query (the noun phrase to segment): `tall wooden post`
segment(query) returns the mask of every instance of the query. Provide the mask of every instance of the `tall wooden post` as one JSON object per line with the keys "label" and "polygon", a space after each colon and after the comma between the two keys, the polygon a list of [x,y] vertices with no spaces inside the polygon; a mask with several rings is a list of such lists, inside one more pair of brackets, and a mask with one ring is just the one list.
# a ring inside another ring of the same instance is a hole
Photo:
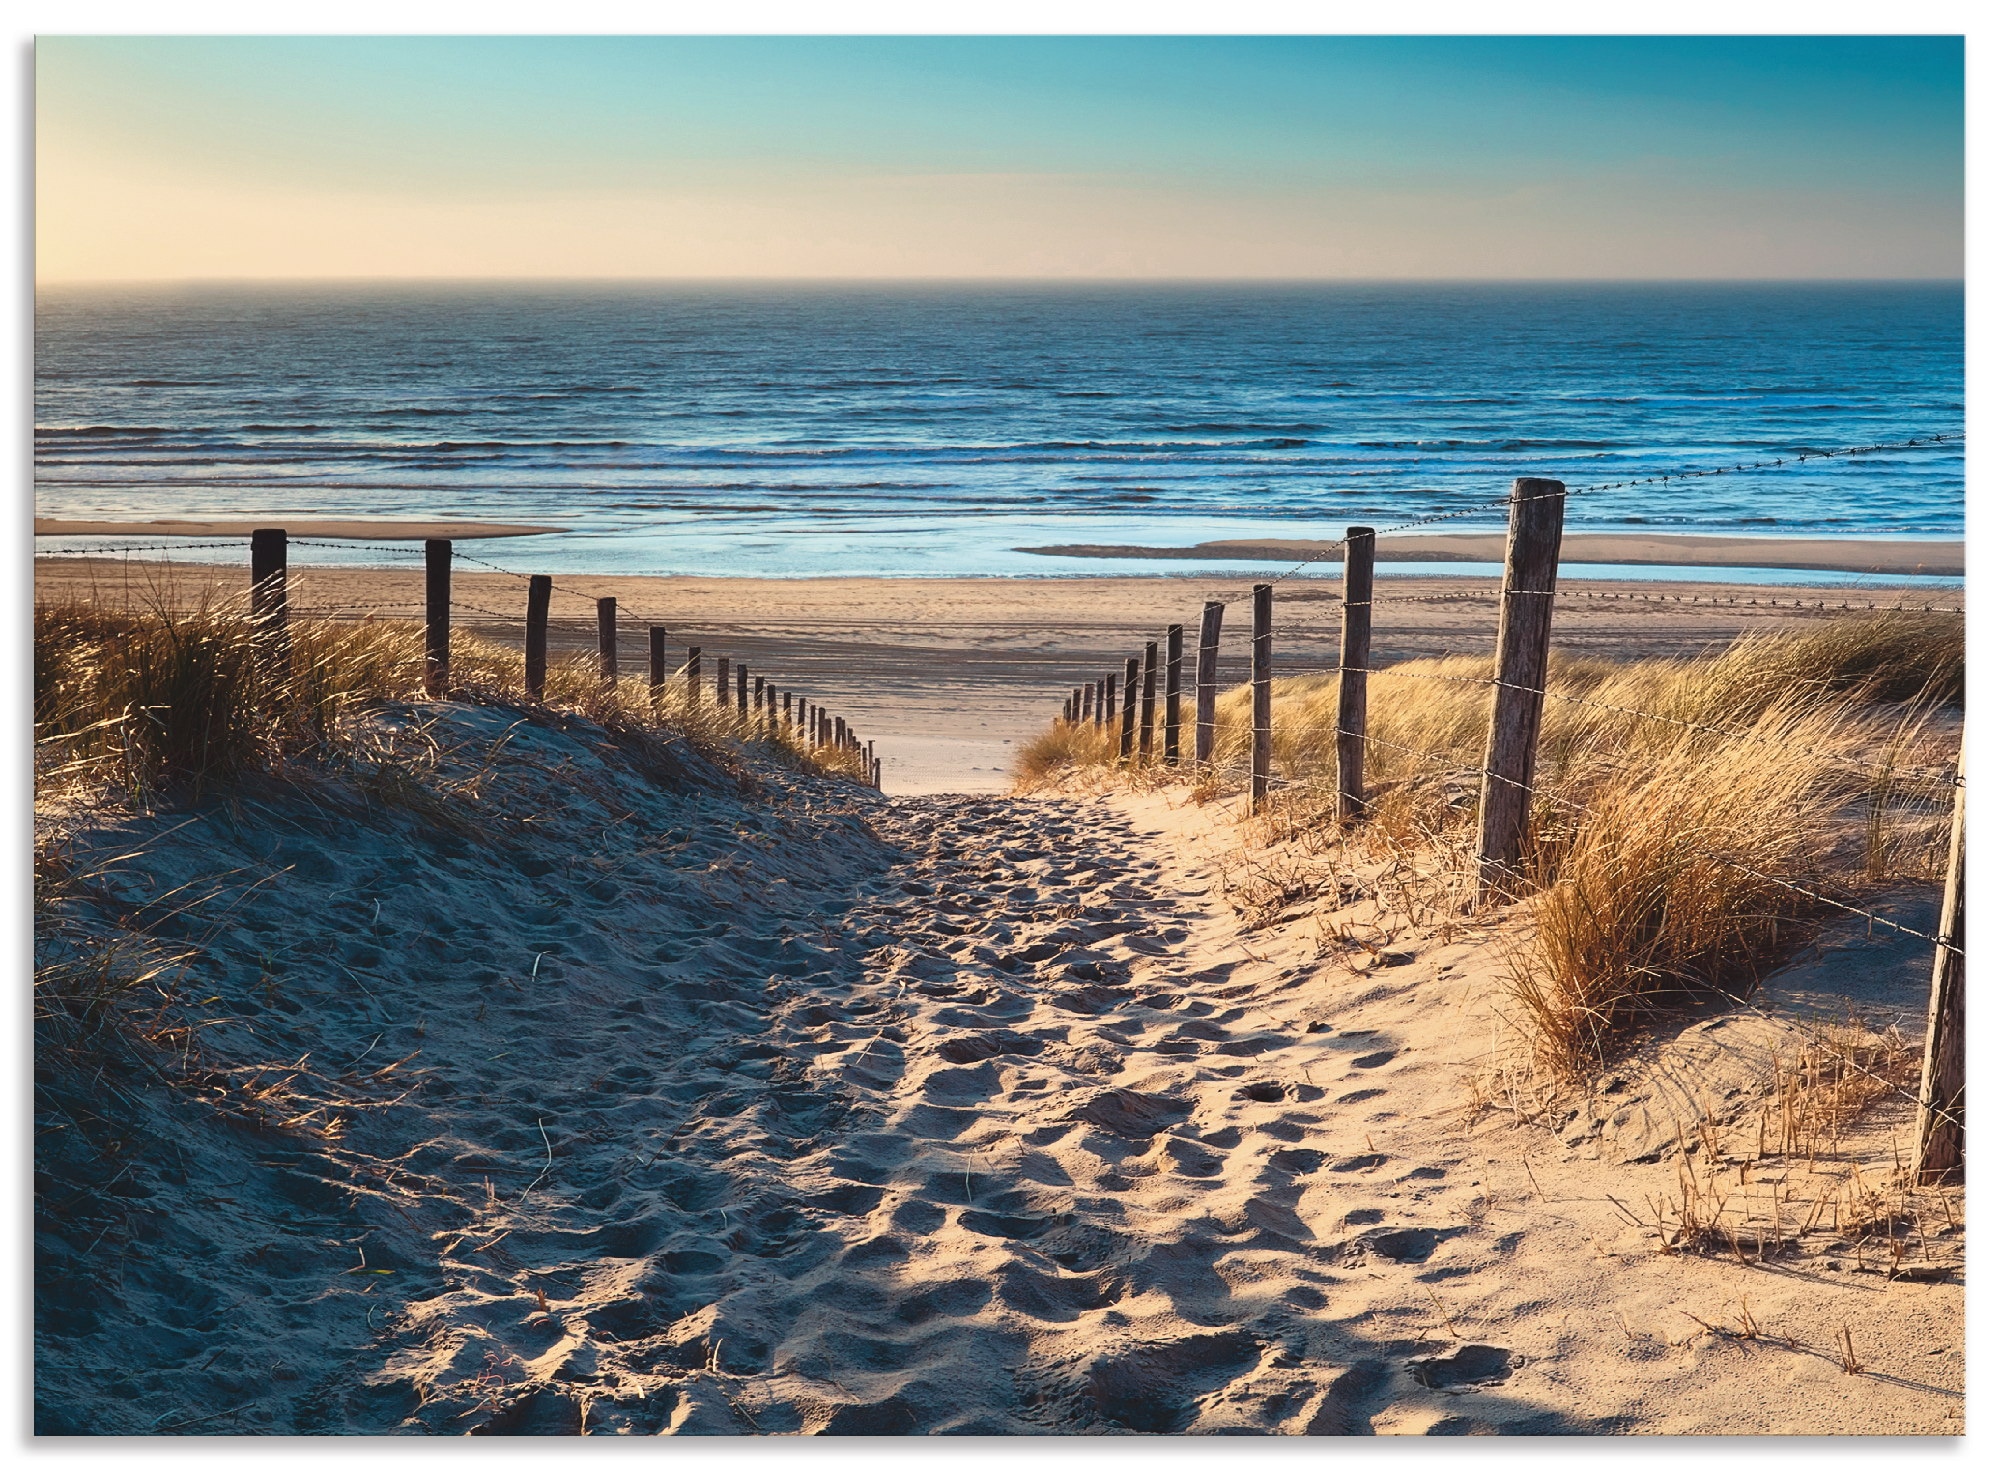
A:
{"label": "tall wooden post", "polygon": [[1270,583],[1253,586],[1252,607],[1252,709],[1251,800],[1253,810],[1262,810],[1268,795],[1271,747],[1272,590]]}
{"label": "tall wooden post", "polygon": [[1181,743],[1181,679],[1183,655],[1183,624],[1172,624],[1167,631],[1167,652],[1165,684],[1164,760],[1168,766],[1179,765]]}
{"label": "tall wooden post", "polygon": [[1144,650],[1143,681],[1138,747],[1140,762],[1144,763],[1151,757],[1153,743],[1153,734],[1159,667],[1159,644],[1155,641],[1148,641]]}
{"label": "tall wooden post", "polygon": [[616,597],[601,597],[596,600],[600,676],[606,688],[615,686],[618,677]]}
{"label": "tall wooden post", "polygon": [[529,578],[526,622],[524,633],[524,681],[529,699],[540,701],[544,696],[546,683],[549,613],[552,594],[552,577],[537,574]]}
{"label": "tall wooden post", "polygon": [[748,666],[739,662],[736,666],[736,707],[740,719],[747,719],[749,707],[749,675]]}
{"label": "tall wooden post", "polygon": [[844,717],[836,717],[834,721],[834,743],[837,748],[844,750],[848,744],[848,732]]}
{"label": "tall wooden post", "polygon": [[1126,662],[1124,679],[1120,741],[1120,761],[1128,760],[1132,756],[1136,720],[1140,660],[1136,658],[1130,658]]}
{"label": "tall wooden post", "polygon": [[251,588],[250,606],[253,631],[259,653],[259,663],[265,680],[275,686],[285,680],[290,664],[287,575],[288,537],[284,529],[253,529],[250,540]]}
{"label": "tall wooden post", "polygon": [[717,656],[716,661],[717,676],[716,689],[716,704],[726,711],[729,704],[729,674],[730,662],[727,656]]}
{"label": "tall wooden post", "polygon": [[1372,594],[1375,554],[1375,533],[1372,527],[1348,527],[1344,546],[1342,655],[1336,722],[1336,757],[1340,820],[1358,821],[1365,813],[1364,771],[1368,680],[1372,630]]}
{"label": "tall wooden post", "polygon": [[1219,647],[1224,605],[1221,601],[1208,601],[1204,606],[1198,644],[1196,671],[1196,713],[1194,758],[1197,765],[1207,766],[1213,758]]}
{"label": "tall wooden post", "polygon": [[702,652],[698,646],[687,647],[687,657],[685,667],[686,697],[690,710],[700,704]]}
{"label": "tall wooden post", "polygon": [[872,760],[872,786],[879,791],[882,786],[882,761],[879,757]]}
{"label": "tall wooden post", "polygon": [[1565,503],[1565,486],[1557,480],[1524,477],[1514,480],[1496,654],[1494,699],[1479,814],[1479,895],[1482,901],[1514,892],[1519,885],[1527,837]]}
{"label": "tall wooden post", "polygon": [[666,639],[667,629],[662,625],[649,626],[648,679],[652,706],[656,716],[664,707],[667,678],[666,655]]}
{"label": "tall wooden post", "polygon": [[752,691],[752,705],[757,717],[757,724],[761,728],[769,723],[766,702],[766,679],[762,676],[757,676]]}
{"label": "tall wooden post", "polygon": [[[1918,1111],[1917,1178],[1920,1184],[1940,1183],[1962,1174],[1965,1160],[1965,1087],[1966,1081],[1964,869],[1966,788],[1961,784],[1957,790],[1950,838],[1951,844],[1935,954]],[[1963,782],[1965,765],[1962,743],[1958,772]]]}
{"label": "tall wooden post", "polygon": [[426,602],[424,690],[429,697],[441,697],[448,686],[450,634],[452,544],[449,539],[431,538],[424,541]]}

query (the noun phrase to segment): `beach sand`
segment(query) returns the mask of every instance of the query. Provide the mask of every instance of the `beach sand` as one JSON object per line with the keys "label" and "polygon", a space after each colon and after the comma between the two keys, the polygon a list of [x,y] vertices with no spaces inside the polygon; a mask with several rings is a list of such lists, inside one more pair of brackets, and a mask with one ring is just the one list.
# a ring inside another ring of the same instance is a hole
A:
{"label": "beach sand", "polygon": [[[85,927],[182,913],[203,1025],[188,1085],[142,1084],[117,1192],[82,1198],[47,1262],[37,1380],[42,1432],[634,1434],[1957,1434],[1964,1424],[1960,1240],[1937,1201],[1922,1249],[1838,1237],[1810,1201],[1884,1174],[1909,1133],[1906,1108],[1849,1131],[1838,1159],[1713,1163],[1684,1140],[1719,1117],[1750,1128],[1778,1063],[1828,1011],[1910,1026],[1922,1011],[1927,950],[1835,928],[1745,1009],[1671,1025],[1550,1126],[1509,1107],[1499,997],[1518,912],[1433,923],[1333,890],[1250,925],[1236,907],[1256,863],[1311,861],[1307,850],[1246,852],[1232,805],[1191,806],[1172,794],[904,798],[765,772],[752,794],[683,753],[662,769],[579,722],[522,721],[513,710],[443,704],[376,710],[370,729],[429,796],[333,774],[269,782],[197,811],[90,818],[65,847]],[[1662,1251],[1653,1202],[1678,1197],[1683,1170],[1726,1192],[1748,1221],[1738,1247]]]}
{"label": "beach sand", "polygon": [[[731,658],[848,718],[884,759],[884,789],[894,793],[1006,790],[1014,747],[1044,728],[1072,687],[1114,672],[1175,620],[1196,631],[1205,599],[1236,599],[1226,614],[1220,668],[1225,683],[1248,677],[1248,577],[1163,576],[945,579],[767,579],[561,575],[556,581],[550,642],[559,653],[596,648],[595,598],[619,600],[624,667],[643,671],[647,624],[665,624],[675,665],[690,644]],[[1568,584],[1554,623],[1556,647],[1616,659],[1694,653],[1746,632],[1799,628],[1844,604],[1963,606],[1960,589],[1845,590],[1592,581]],[[1373,650],[1377,661],[1492,650],[1497,611],[1491,583],[1479,578],[1383,577],[1376,600]],[[244,569],[52,556],[36,563],[37,596],[142,600],[161,588],[242,590]],[[1280,675],[1337,666],[1341,616],[1338,578],[1292,578],[1276,587],[1274,661]],[[421,614],[422,571],[294,566],[291,597],[299,608],[413,618]],[[515,575],[460,569],[453,580],[460,621],[490,637],[520,643],[526,582]]]}

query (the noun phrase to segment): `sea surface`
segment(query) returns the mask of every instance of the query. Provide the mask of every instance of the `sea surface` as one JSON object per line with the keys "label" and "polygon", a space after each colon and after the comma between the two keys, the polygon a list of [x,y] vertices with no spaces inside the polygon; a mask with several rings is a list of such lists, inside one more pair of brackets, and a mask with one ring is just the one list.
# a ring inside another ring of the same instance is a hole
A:
{"label": "sea surface", "polygon": [[[1957,284],[603,285],[368,285],[43,288],[36,321],[36,505],[42,516],[446,516],[565,526],[571,534],[481,543],[479,554],[514,569],[759,575],[1048,575],[1255,569],[1252,563],[1070,559],[1018,549],[1064,543],[1168,546],[1239,537],[1307,537],[1477,508],[1439,530],[1497,528],[1512,477],[1544,474],[1576,486],[1963,429],[1963,299]],[[1572,496],[1569,529],[1887,537],[1953,537],[1963,532],[1963,450],[1952,446]],[[44,549],[93,544],[44,537]]]}

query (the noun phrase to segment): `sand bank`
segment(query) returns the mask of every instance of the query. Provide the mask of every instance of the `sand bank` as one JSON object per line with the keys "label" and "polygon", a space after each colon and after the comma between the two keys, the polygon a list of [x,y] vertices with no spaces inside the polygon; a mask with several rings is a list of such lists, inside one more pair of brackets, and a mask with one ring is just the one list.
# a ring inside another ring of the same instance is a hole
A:
{"label": "sand bank", "polygon": [[[1890,540],[1583,532],[1564,536],[1563,552],[1566,563],[1757,568],[1761,569],[1950,576],[1964,575],[1963,540]],[[1187,547],[1068,545],[1016,548],[1023,552],[1052,556],[1154,560],[1208,560],[1295,562],[1307,558],[1339,561],[1341,542],[1319,539],[1212,540]],[[1394,534],[1378,540],[1378,562],[1496,562],[1503,556],[1505,539],[1501,533],[1455,533]]]}
{"label": "sand bank", "polygon": [[280,525],[296,537],[324,537],[359,540],[414,540],[428,538],[478,539],[563,533],[565,528],[530,525],[443,520],[329,519],[295,518],[280,512],[255,520],[227,519],[151,519],[142,521],[35,519],[34,532],[37,536],[109,536],[246,537],[255,529]]}
{"label": "sand bank", "polygon": [[[1220,677],[1232,683],[1248,676],[1247,578],[1198,576],[919,579],[763,579],[565,575],[557,579],[551,644],[560,653],[595,649],[595,597],[618,598],[627,669],[642,670],[648,624],[665,624],[676,661],[690,645],[743,662],[788,690],[829,704],[877,742],[887,791],[1004,791],[1015,745],[1043,729],[1070,688],[1114,671],[1173,622],[1197,629],[1204,600],[1237,599],[1225,615]],[[1694,653],[1743,633],[1810,627],[1848,594],[1707,584],[1593,582],[1561,598],[1554,628],[1558,648],[1617,659]],[[1493,589],[1463,579],[1410,577],[1378,589],[1373,647],[1378,661],[1492,650],[1496,621]],[[36,564],[37,595],[144,600],[157,588],[241,590],[243,568],[50,557]],[[421,570],[293,566],[293,605],[337,614],[356,607],[387,618],[419,617],[423,593]],[[1340,629],[1339,584],[1300,578],[1277,586],[1274,661],[1280,676],[1338,666]],[[460,621],[487,636],[520,643],[526,582],[509,574],[460,572],[454,580]],[[1962,606],[1958,589],[1873,594],[1877,602]]]}

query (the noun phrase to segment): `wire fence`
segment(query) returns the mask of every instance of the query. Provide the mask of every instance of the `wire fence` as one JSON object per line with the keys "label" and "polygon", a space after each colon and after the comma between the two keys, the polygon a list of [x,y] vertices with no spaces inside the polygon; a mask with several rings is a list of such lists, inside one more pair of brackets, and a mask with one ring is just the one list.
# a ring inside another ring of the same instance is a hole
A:
{"label": "wire fence", "polygon": [[[1952,816],[1945,900],[1936,931],[1915,928],[1812,872],[1776,871],[1756,853],[1729,851],[1694,827],[1673,834],[1679,850],[1733,871],[1764,892],[1789,892],[1806,906],[1862,918],[1869,930],[1920,940],[1933,950],[1935,972],[1920,1115],[1920,1176],[1934,1180],[1963,1165],[1963,968],[1962,891],[1964,774],[1961,763],[1905,760],[1894,748],[1882,755],[1814,747],[1755,723],[1776,711],[1781,722],[1796,712],[1779,701],[1769,702],[1746,723],[1688,716],[1549,687],[1549,637],[1554,607],[1612,600],[1680,607],[1746,607],[1833,614],[1867,611],[1963,615],[1963,603],[1932,596],[1923,602],[1601,591],[1557,587],[1562,515],[1567,496],[1705,475],[1772,469],[1814,458],[1852,457],[1957,441],[1962,435],[1934,436],[1566,490],[1560,482],[1523,478],[1506,501],[1510,516],[1502,582],[1495,588],[1397,598],[1373,591],[1377,529],[1355,526],[1342,541],[1240,594],[1207,603],[1196,662],[1193,772],[1206,781],[1247,781],[1253,811],[1267,810],[1272,791],[1316,794],[1329,800],[1340,824],[1362,823],[1371,841],[1383,839],[1381,795],[1363,789],[1364,755],[1369,749],[1415,759],[1430,778],[1478,787],[1478,819],[1464,836],[1418,827],[1430,847],[1453,861],[1469,860],[1483,900],[1498,892],[1518,897],[1531,883],[1529,832],[1536,813],[1557,812],[1614,849],[1625,838],[1616,805],[1593,805],[1587,788],[1571,794],[1534,775],[1544,701],[1815,759],[1869,776],[1871,815],[1893,800],[1904,815]],[[1332,748],[1335,776],[1273,772],[1272,678],[1275,586],[1311,564],[1338,556],[1346,563],[1341,610],[1342,659],[1328,668],[1287,672],[1337,679],[1338,711],[1325,734]],[[1155,697],[1156,642],[1112,676],[1071,690],[1058,723],[1096,725],[1121,767],[1175,762],[1182,735],[1180,625],[1169,627],[1165,708]],[[1475,602],[1495,608],[1499,640],[1491,673],[1477,677],[1421,668],[1375,667],[1369,656],[1373,608],[1397,600]],[[1478,758],[1391,740],[1367,729],[1367,686],[1376,676],[1492,691],[1485,754]],[[1232,739],[1247,742],[1248,760],[1216,754],[1215,678],[1223,607],[1252,601],[1248,730],[1238,716]],[[1399,531],[1489,508],[1484,505],[1404,523]],[[1567,779],[1590,778],[1591,760],[1563,762]],[[1618,757],[1600,753],[1594,763],[1615,775]],[[1829,680],[1787,676],[1802,690]],[[1937,700],[1943,690],[1932,682],[1919,697]],[[1163,715],[1166,728],[1155,743],[1154,720]],[[1628,784],[1649,779],[1644,772],[1627,772]]]}

